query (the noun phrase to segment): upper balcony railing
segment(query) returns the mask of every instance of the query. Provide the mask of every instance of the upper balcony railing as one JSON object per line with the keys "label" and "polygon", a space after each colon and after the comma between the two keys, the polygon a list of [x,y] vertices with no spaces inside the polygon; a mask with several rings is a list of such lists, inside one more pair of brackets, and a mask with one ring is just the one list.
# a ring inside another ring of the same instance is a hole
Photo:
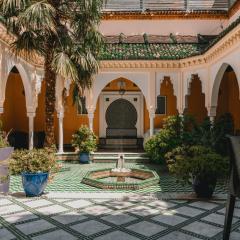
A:
{"label": "upper balcony railing", "polygon": [[115,0],[103,0],[103,11],[108,12],[115,12],[122,11],[126,12],[139,11],[143,12],[146,11],[203,11],[228,11],[229,9],[237,0],[170,0]]}

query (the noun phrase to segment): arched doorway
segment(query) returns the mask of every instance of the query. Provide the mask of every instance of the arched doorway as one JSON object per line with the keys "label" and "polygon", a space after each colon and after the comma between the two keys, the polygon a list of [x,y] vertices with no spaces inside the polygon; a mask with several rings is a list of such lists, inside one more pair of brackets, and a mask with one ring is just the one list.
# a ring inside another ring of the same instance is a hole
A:
{"label": "arched doorway", "polygon": [[107,125],[106,133],[106,137],[127,138],[137,138],[137,130],[136,125],[138,117],[137,111],[135,107],[131,102],[126,99],[121,98],[112,102],[108,107],[106,111],[105,117]]}
{"label": "arched doorway", "polygon": [[235,73],[232,67],[228,66],[225,71],[222,77],[220,84],[218,93],[217,110],[216,118],[218,119],[222,116],[228,113],[230,113],[233,119],[235,132],[240,133],[240,107],[239,92],[239,88],[237,78]]}
{"label": "arched doorway", "polygon": [[[100,94],[95,115],[95,118],[99,117],[99,130],[100,148],[104,149],[108,148],[115,149],[123,149],[128,148],[134,149],[143,147],[144,130],[145,118],[144,111],[145,113],[145,103],[144,97],[141,91],[136,84],[127,79],[119,78],[107,84]],[[98,110],[99,108],[99,114],[97,117]]]}
{"label": "arched doorway", "polygon": [[26,106],[25,90],[23,84],[21,76],[17,68],[13,67],[9,74],[7,81],[6,88],[4,106],[4,111],[1,118],[3,123],[3,130],[9,133],[9,140],[10,144],[16,148],[28,148],[28,120]]}

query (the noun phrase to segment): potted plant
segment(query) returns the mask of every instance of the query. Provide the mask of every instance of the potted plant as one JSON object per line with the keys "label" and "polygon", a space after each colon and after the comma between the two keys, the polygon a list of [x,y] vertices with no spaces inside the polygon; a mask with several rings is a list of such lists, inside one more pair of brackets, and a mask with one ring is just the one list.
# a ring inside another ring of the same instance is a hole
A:
{"label": "potted plant", "polygon": [[44,149],[22,150],[15,151],[10,162],[10,166],[11,174],[15,175],[21,173],[22,179],[23,188],[27,197],[33,197],[42,195],[47,185],[49,179],[53,177],[54,173],[55,173],[59,170],[60,166],[57,162],[54,150],[49,148]]}
{"label": "potted plant", "polygon": [[203,198],[211,198],[216,186],[217,179],[220,177],[224,177],[228,172],[228,158],[222,156],[218,154],[210,148],[202,146],[196,146],[180,147],[176,148],[170,152],[166,154],[166,158],[169,170],[173,174],[184,184],[188,184],[192,185],[193,189],[198,197]]}
{"label": "potted plant", "polygon": [[0,192],[7,193],[9,192],[9,187],[10,181],[8,165],[9,165],[9,159],[14,149],[8,145],[7,136],[2,130],[2,124],[0,121]]}
{"label": "potted plant", "polygon": [[72,136],[72,144],[75,148],[78,153],[79,151],[79,159],[80,163],[89,163],[90,161],[90,153],[96,150],[97,148],[97,138],[95,134],[86,126],[85,125],[81,127],[80,127],[78,131]]}

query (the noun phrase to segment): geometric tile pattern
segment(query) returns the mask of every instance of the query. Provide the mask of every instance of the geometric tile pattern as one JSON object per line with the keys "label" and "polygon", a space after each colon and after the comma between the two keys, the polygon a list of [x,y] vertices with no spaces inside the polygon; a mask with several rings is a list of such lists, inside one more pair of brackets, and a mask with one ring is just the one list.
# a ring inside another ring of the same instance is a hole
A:
{"label": "geometric tile pattern", "polygon": [[[107,168],[114,168],[116,164],[112,163],[94,163],[88,164],[68,163],[64,162],[62,171],[58,173],[52,182],[47,186],[46,191],[49,192],[102,192],[106,191],[106,190],[93,187],[80,182],[85,175],[89,170],[95,170]],[[133,163],[124,163],[127,168],[153,169],[158,173],[160,178],[160,182],[158,185],[154,186],[147,187],[147,188],[134,191],[136,193],[144,193],[167,192],[192,192],[191,186],[183,186],[179,183],[176,183],[176,179],[174,176],[167,174],[163,172],[162,167],[158,165]],[[11,192],[22,192],[23,190],[20,176],[11,176],[10,189]],[[226,188],[226,184],[219,182],[216,188],[215,193],[224,193]],[[132,190],[113,190],[116,192],[132,192]],[[114,192],[112,190],[107,190],[109,192]]]}
{"label": "geometric tile pattern", "polygon": [[[10,196],[4,196],[0,198],[0,239],[7,240],[15,239],[31,240],[73,240],[77,239],[86,240],[143,240],[147,239],[152,240],[196,240],[200,239],[207,240],[221,240],[222,236],[225,202],[219,201],[210,202],[196,201],[190,201],[164,200],[148,195],[136,195],[132,197],[120,199],[109,198],[109,199],[88,198],[82,199],[71,198],[71,194],[68,194],[67,198],[48,198],[45,196],[38,198],[22,198]],[[240,240],[240,216],[236,214],[233,220],[231,240]],[[240,204],[237,202],[236,212],[240,210]]]}

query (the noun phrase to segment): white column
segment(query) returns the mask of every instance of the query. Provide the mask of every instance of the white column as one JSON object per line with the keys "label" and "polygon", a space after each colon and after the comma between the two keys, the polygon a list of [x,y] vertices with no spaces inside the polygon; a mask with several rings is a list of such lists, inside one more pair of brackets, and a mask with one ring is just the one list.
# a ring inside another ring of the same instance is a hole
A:
{"label": "white column", "polygon": [[94,116],[94,112],[88,112],[89,126],[89,128],[92,132],[93,130],[93,124]]}
{"label": "white column", "polygon": [[211,123],[214,123],[214,119],[215,121],[217,107],[216,106],[212,106],[208,108],[208,115],[210,119]]}
{"label": "white column", "polygon": [[29,113],[28,111],[27,115],[29,119],[29,150],[32,150],[34,147],[34,122],[35,112],[31,112]]}
{"label": "white column", "polygon": [[64,151],[63,144],[64,146],[63,139],[64,133],[63,126],[64,112],[62,111],[60,111],[57,116],[58,117],[58,121],[59,125],[58,123],[59,127],[58,125],[59,129],[59,144],[58,153],[63,153]]}
{"label": "white column", "polygon": [[150,125],[150,136],[151,138],[154,134],[154,122],[155,114],[155,110],[152,106],[149,111]]}

